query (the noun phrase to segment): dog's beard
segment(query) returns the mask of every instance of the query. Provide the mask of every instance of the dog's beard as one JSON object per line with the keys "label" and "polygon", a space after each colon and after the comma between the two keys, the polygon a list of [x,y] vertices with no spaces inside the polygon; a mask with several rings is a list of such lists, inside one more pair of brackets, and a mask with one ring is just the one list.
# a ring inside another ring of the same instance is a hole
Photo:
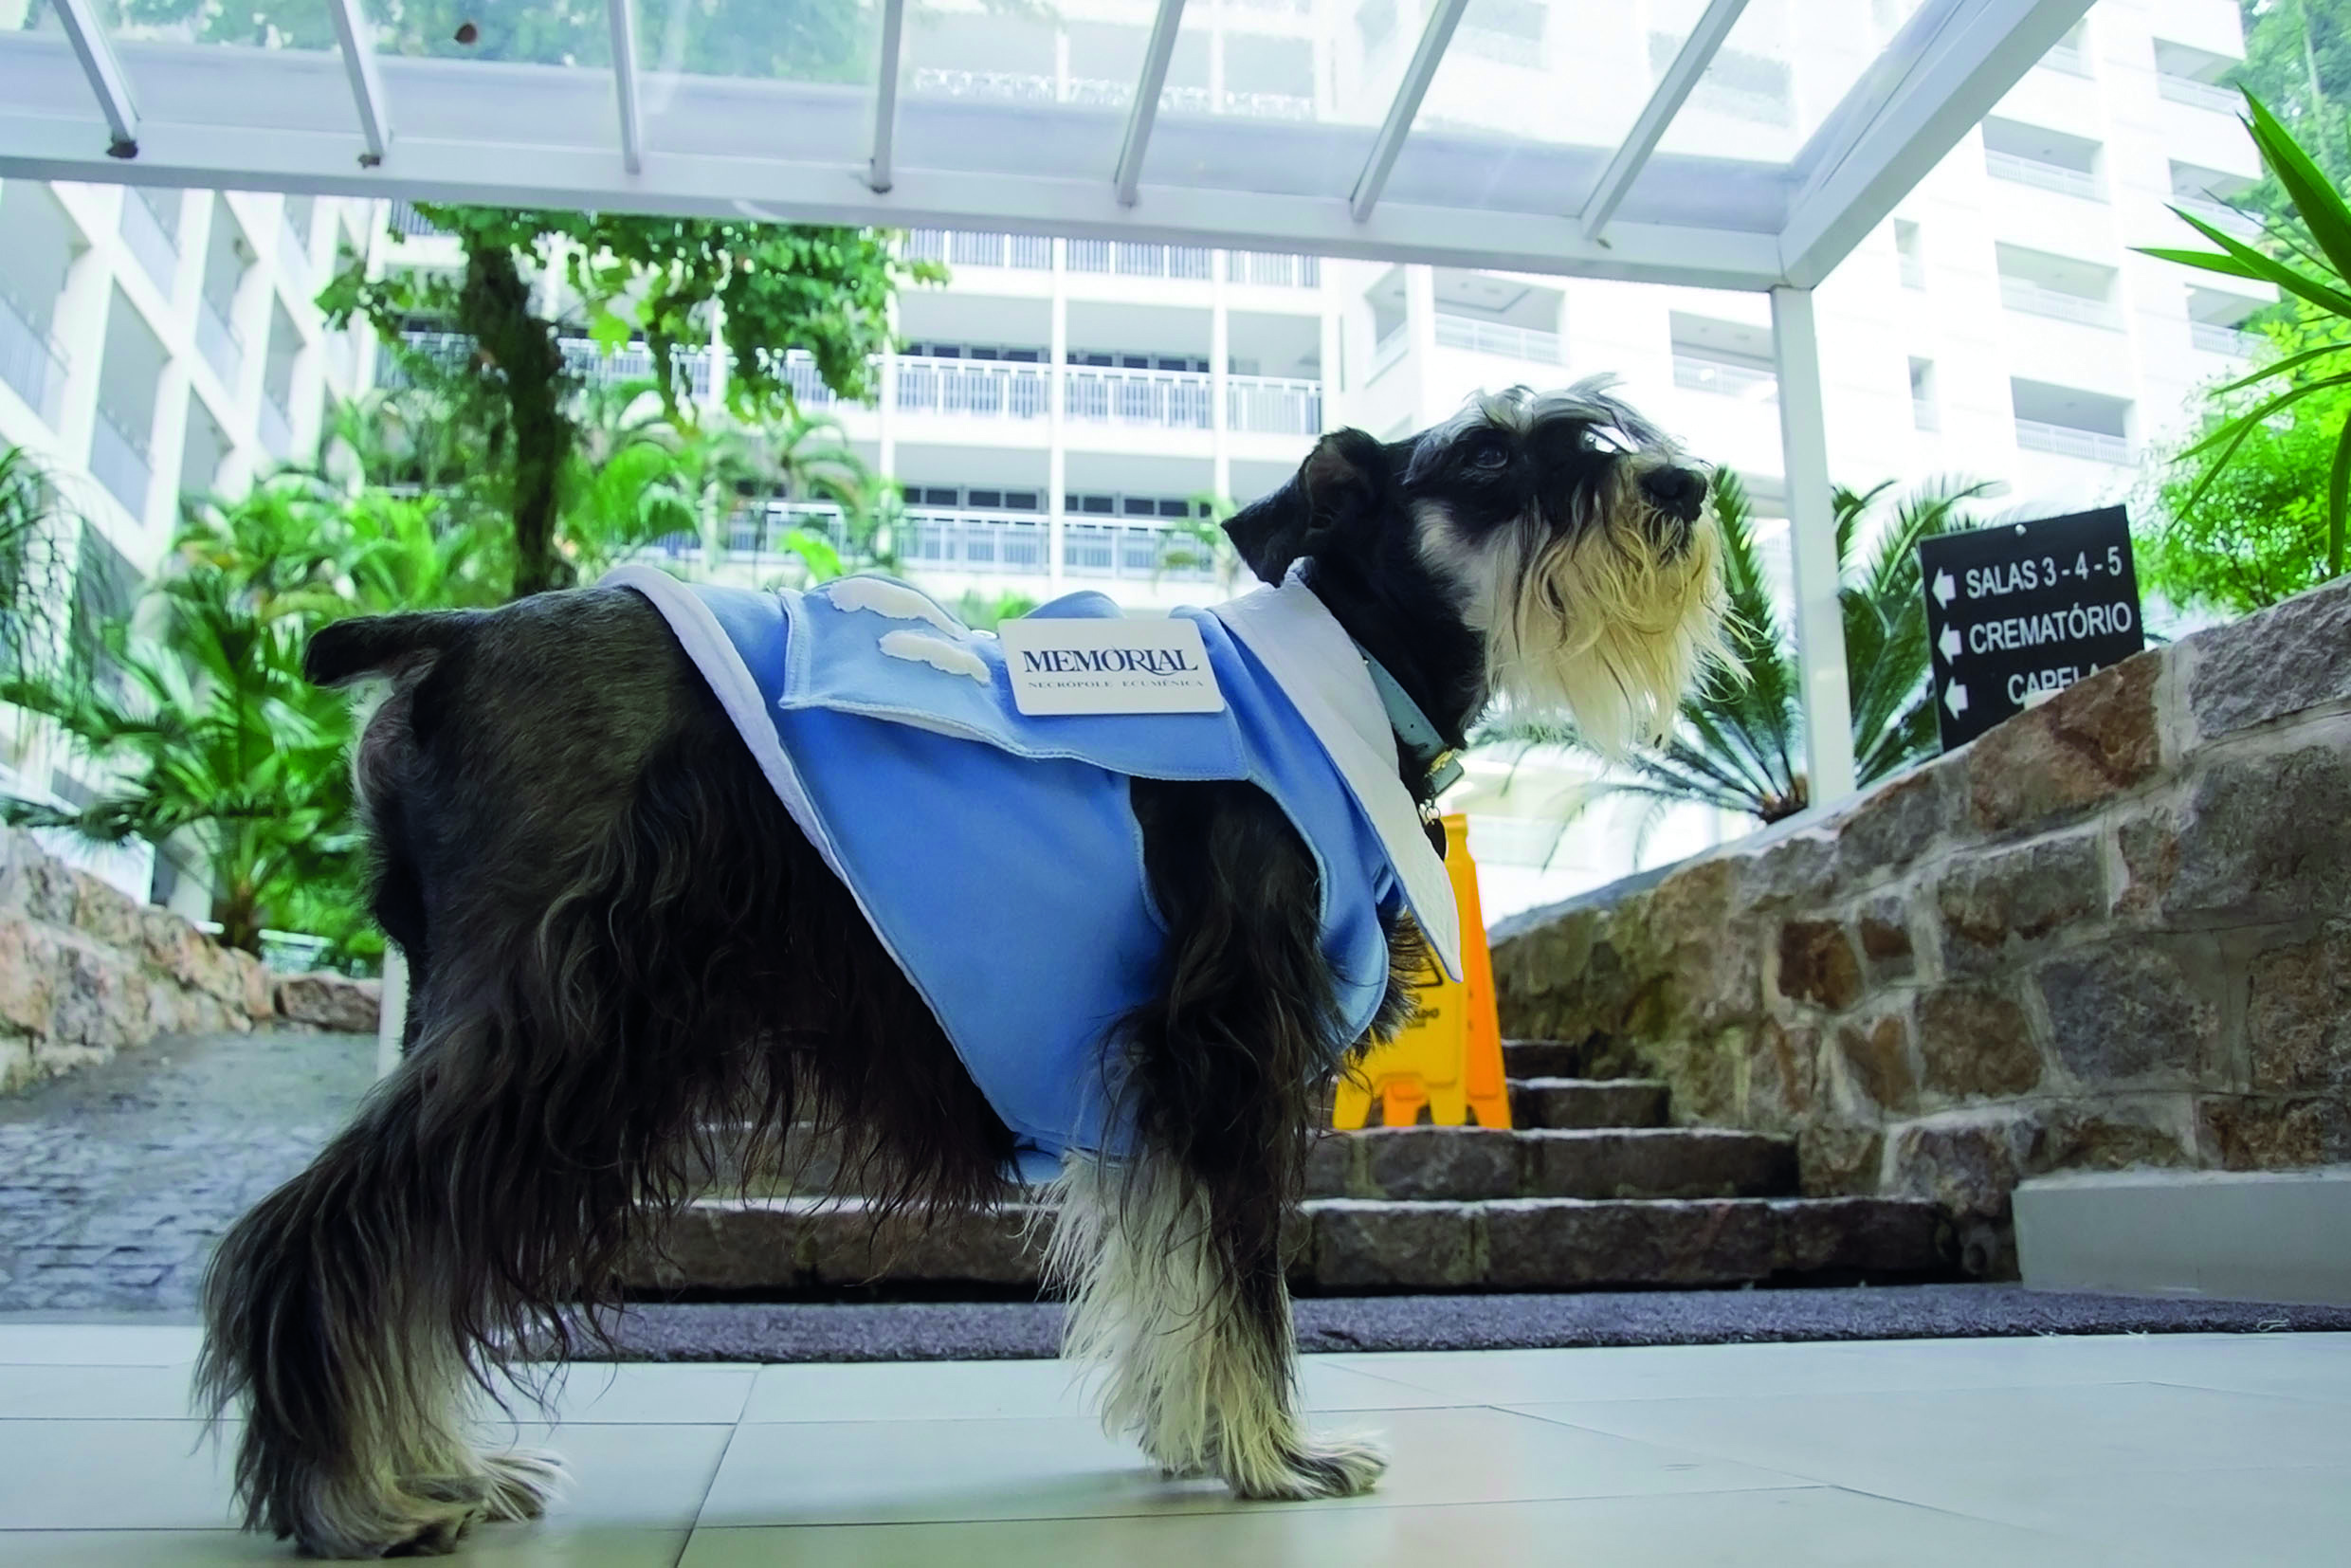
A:
{"label": "dog's beard", "polygon": [[1583,498],[1590,514],[1556,532],[1537,511],[1502,526],[1475,544],[1460,538],[1440,502],[1423,502],[1418,517],[1423,551],[1466,591],[1467,618],[1485,639],[1487,691],[1510,712],[1522,717],[1571,715],[1578,737],[1604,755],[1620,756],[1634,742],[1660,743],[1671,733],[1683,696],[1707,663],[1725,659],[1720,532],[1710,503],[1687,528],[1686,542],[1668,557],[1654,543],[1682,526],[1661,516],[1642,494],[1635,464],[1618,464],[1607,496]]}

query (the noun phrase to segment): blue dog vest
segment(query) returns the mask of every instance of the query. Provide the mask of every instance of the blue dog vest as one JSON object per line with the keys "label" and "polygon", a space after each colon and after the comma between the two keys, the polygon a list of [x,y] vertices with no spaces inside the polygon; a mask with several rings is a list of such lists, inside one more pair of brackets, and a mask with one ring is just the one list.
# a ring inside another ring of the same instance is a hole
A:
{"label": "blue dog vest", "polygon": [[[1132,1153],[1133,1130],[1117,1120],[1115,1026],[1152,994],[1167,933],[1149,895],[1128,780],[1248,780],[1268,793],[1308,844],[1321,870],[1322,954],[1337,982],[1343,1034],[1330,1043],[1334,1057],[1370,1026],[1388,981],[1382,914],[1409,910],[1449,973],[1459,974],[1457,920],[1446,873],[1397,775],[1394,738],[1358,650],[1300,576],[1208,611],[1176,611],[1198,626],[1226,709],[1217,713],[1027,716],[1016,710],[999,640],[966,629],[920,591],[884,576],[847,577],[807,592],[761,592],[683,583],[651,567],[626,566],[604,580],[641,592],[665,618],[801,829],[850,891],[874,930],[930,1008],[993,1108],[1018,1139],[1021,1177],[1048,1179],[1069,1149],[1117,1158]],[[1117,618],[1122,611],[1105,596],[1085,592],[1053,601],[1036,616]]]}

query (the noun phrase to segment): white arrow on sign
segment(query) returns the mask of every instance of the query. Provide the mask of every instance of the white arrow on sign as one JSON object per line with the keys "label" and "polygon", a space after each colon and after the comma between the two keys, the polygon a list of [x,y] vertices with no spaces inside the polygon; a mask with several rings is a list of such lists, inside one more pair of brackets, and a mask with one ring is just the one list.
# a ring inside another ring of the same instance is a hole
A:
{"label": "white arrow on sign", "polygon": [[1947,685],[1944,702],[1955,719],[1965,712],[1969,704],[1966,688],[1962,683],[1954,682]]}
{"label": "white arrow on sign", "polygon": [[1932,586],[1933,593],[1940,603],[1947,609],[1957,593],[1957,585],[1947,570],[1939,571]]}
{"label": "white arrow on sign", "polygon": [[1942,633],[1939,646],[1946,665],[1954,663],[1961,650],[1962,647],[1961,640],[1955,628],[1947,626]]}

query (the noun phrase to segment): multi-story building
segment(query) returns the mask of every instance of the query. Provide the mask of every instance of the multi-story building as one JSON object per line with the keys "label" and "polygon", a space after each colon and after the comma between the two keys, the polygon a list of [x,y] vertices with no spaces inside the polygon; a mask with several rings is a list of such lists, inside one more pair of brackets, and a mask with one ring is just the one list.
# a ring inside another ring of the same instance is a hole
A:
{"label": "multi-story building", "polygon": [[[82,517],[73,613],[78,623],[124,609],[169,547],[183,495],[236,494],[256,472],[315,452],[324,408],[367,384],[374,345],[363,331],[328,331],[313,300],[339,259],[373,246],[379,204],[232,192],[9,180],[0,184],[0,444],[28,450],[56,480],[66,507]],[[0,708],[0,787],[27,797],[77,797],[89,787],[41,727]],[[168,860],[159,868],[144,848],[97,852],[57,834],[53,847],[138,894],[172,893],[177,872]],[[191,884],[181,900],[201,913],[202,887]]]}
{"label": "multi-story building", "polygon": [[[944,597],[1103,589],[1139,609],[1221,594],[1218,572],[1182,539],[1212,499],[1246,502],[1286,479],[1319,430],[1344,423],[1388,437],[1442,419],[1476,389],[1607,374],[1701,456],[1740,469],[1768,520],[1784,504],[1769,310],[1762,297],[1581,280],[1016,234],[915,232],[908,247],[954,268],[948,287],[906,290],[875,407],[838,406],[808,367],[794,378],[805,408],[831,412],[867,461],[904,485],[903,567]],[[1955,473],[1997,483],[2007,507],[2045,513],[2129,493],[2141,453],[2188,417],[2196,390],[2242,360],[2241,323],[2267,297],[2135,254],[2132,246],[2187,240],[2170,204],[2239,228],[2224,200],[2258,173],[2222,78],[2243,54],[2235,0],[2102,0],[1816,293],[1832,471],[1849,485]],[[0,198],[0,362],[30,396],[0,395],[0,437],[29,440],[139,504],[97,506],[133,568],[159,549],[173,488],[127,470],[117,429],[144,430],[149,471],[225,484],[270,448],[273,415],[306,441],[321,386],[351,387],[350,349],[321,343],[300,272],[279,264],[275,198],[188,194],[174,227],[144,198],[93,188],[10,187]],[[1422,133],[1465,124],[1554,143],[1613,145],[1696,24],[1704,0],[1636,0],[1608,8],[1472,0],[1420,113]],[[1428,9],[1410,0],[1219,0],[1186,15],[1162,102],[1169,111],[1376,123]],[[1811,137],[1917,9],[1916,0],[1753,0],[1667,136],[1667,149],[1786,158]],[[1120,103],[1131,89],[1154,8],[1129,0],[1071,0],[1049,14],[942,5],[909,27],[908,64],[914,93]],[[1609,811],[1562,835],[1558,820],[1586,776],[1556,759],[1492,761],[1466,784],[1494,913],[1629,870],[1637,835]],[[712,561],[697,542],[680,552],[738,580],[769,581],[793,569],[777,538],[808,514],[781,501],[733,519]],[[449,264],[448,243],[398,213],[389,265]],[[1739,827],[1686,813],[1641,847],[1653,861]],[[592,374],[643,374],[580,341],[574,351]],[[149,261],[160,227],[183,261]]]}

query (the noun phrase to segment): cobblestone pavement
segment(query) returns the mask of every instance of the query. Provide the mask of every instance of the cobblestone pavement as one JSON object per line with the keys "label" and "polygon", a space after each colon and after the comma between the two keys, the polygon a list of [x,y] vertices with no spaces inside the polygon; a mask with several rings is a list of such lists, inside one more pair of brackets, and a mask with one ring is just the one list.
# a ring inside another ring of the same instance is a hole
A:
{"label": "cobblestone pavement", "polygon": [[215,1241],[244,1211],[297,1172],[347,1119],[373,1078],[374,1037],[265,1030],[249,1034],[166,1037],[103,1064],[0,1100],[0,1311],[109,1309],[185,1312],[192,1308],[203,1267]]}

